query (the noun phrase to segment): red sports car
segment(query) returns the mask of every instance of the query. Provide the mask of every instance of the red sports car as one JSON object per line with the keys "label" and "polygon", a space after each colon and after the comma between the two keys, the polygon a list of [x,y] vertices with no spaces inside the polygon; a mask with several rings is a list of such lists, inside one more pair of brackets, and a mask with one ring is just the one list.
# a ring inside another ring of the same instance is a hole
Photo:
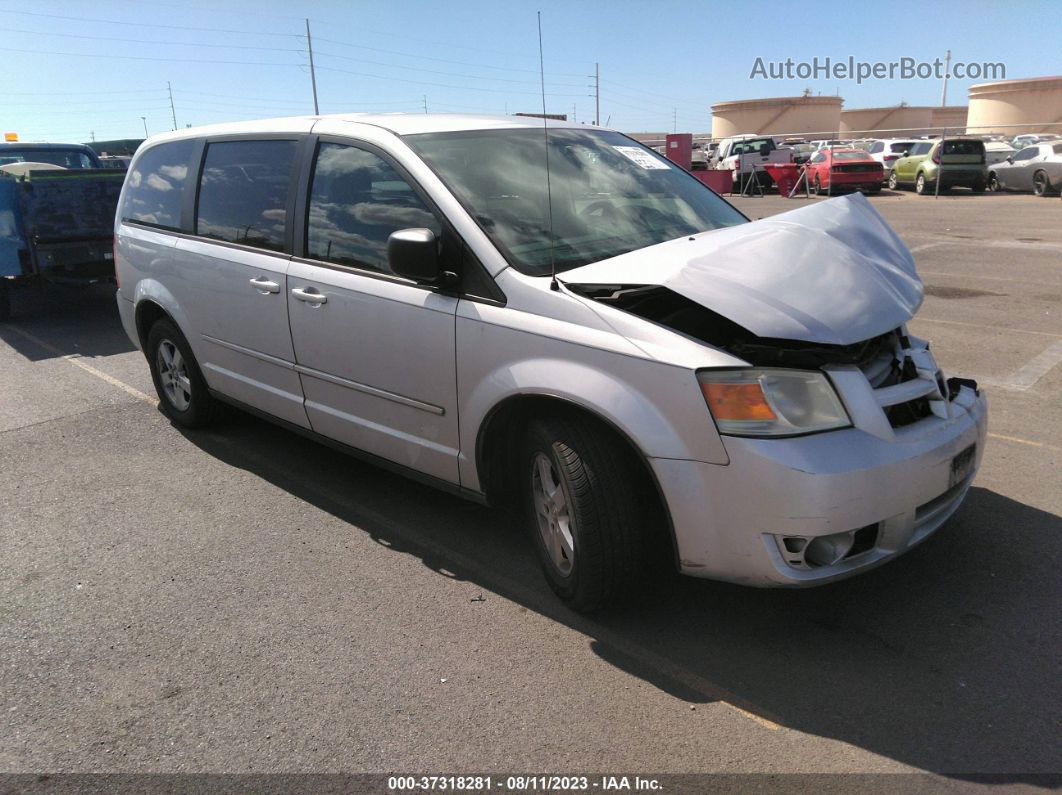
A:
{"label": "red sports car", "polygon": [[851,148],[822,149],[811,158],[807,166],[808,185],[817,195],[825,192],[838,193],[847,190],[861,190],[873,193],[879,193],[884,175],[882,164],[874,159],[865,151]]}

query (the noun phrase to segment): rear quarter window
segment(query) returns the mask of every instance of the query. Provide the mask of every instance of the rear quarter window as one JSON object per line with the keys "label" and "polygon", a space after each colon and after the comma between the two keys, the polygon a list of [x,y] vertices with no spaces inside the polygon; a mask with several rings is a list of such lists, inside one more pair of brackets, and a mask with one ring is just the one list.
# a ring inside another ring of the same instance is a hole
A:
{"label": "rear quarter window", "polygon": [[976,155],[983,154],[984,150],[984,142],[977,140],[950,140],[944,142],[943,154],[948,155]]}
{"label": "rear quarter window", "polygon": [[180,230],[182,202],[195,141],[189,139],[156,145],[145,152],[136,160],[126,179],[125,194],[120,214],[123,221],[133,221],[165,229]]}

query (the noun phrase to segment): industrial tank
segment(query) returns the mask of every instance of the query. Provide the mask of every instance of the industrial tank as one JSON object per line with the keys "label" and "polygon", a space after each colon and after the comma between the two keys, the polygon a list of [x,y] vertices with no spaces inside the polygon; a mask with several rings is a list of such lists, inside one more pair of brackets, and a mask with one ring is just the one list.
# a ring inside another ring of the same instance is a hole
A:
{"label": "industrial tank", "polygon": [[837,130],[843,99],[835,96],[801,96],[731,101],[712,104],[712,137],[718,139],[746,133],[761,134],[802,134],[821,133],[823,138]]}
{"label": "industrial tank", "polygon": [[[897,137],[927,134],[933,126],[933,108],[928,106],[913,106],[902,104],[896,106],[850,109],[842,111],[840,115],[840,136],[845,137]],[[887,131],[877,135],[872,131]]]}
{"label": "industrial tank", "polygon": [[[1027,133],[1051,132],[1062,133],[1062,76],[1055,76],[977,84],[969,87],[968,133],[998,133],[1011,136]],[[1026,125],[1020,127],[1008,125]]]}
{"label": "industrial tank", "polygon": [[932,127],[952,129],[958,131],[965,129],[967,121],[967,116],[968,108],[965,106],[942,106],[938,107],[934,107],[932,113]]}

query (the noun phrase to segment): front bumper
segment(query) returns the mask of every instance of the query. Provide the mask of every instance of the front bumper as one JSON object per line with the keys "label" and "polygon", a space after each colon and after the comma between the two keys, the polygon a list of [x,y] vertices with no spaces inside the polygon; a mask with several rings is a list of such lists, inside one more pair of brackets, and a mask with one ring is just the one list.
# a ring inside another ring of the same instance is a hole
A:
{"label": "front bumper", "polygon": [[[681,572],[691,575],[763,587],[816,585],[847,577],[885,562],[926,539],[958,508],[979,466],[986,438],[987,398],[964,386],[950,404],[947,417],[929,416],[888,436],[858,427],[790,439],[759,439],[724,437],[730,463],[725,466],[690,461],[651,459],[651,464],[667,502],[675,534]],[[784,537],[815,537],[857,530],[874,525],[873,546],[834,564],[809,567],[793,566],[780,539]],[[952,461],[971,445],[975,445],[974,463],[958,483],[952,483]]]}

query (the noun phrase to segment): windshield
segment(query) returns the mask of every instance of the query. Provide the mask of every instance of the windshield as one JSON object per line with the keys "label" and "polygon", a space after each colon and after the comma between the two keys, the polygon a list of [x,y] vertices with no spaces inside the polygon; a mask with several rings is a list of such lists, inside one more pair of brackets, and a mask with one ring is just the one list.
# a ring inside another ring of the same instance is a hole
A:
{"label": "windshield", "polygon": [[96,167],[89,156],[82,151],[74,149],[59,149],[2,147],[0,151],[0,158],[7,163],[27,162],[46,163],[69,169],[90,169]]}
{"label": "windshield", "polygon": [[544,133],[540,128],[433,133],[408,136],[404,138],[449,187],[513,266],[530,275],[548,275],[552,256],[558,272],[687,235],[746,222],[745,217],[693,177],[664,158],[619,133],[597,130],[551,129],[549,133],[549,179],[552,209],[552,223],[547,200]]}

